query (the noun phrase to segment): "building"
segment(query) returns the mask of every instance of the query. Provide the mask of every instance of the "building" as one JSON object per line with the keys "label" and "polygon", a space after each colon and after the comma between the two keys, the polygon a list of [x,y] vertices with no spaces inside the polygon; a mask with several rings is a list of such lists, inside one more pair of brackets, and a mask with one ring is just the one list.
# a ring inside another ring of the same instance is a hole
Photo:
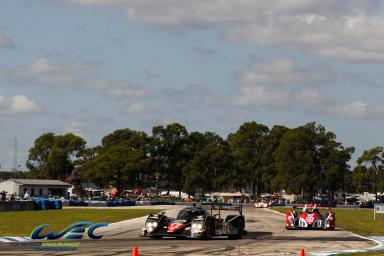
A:
{"label": "building", "polygon": [[5,191],[9,194],[17,193],[16,195],[22,196],[28,191],[29,195],[37,197],[39,196],[43,196],[45,197],[50,195],[53,196],[66,196],[68,192],[68,188],[72,186],[67,183],[57,180],[50,180],[28,179],[10,179],[0,183],[0,191]]}
{"label": "building", "polygon": [[81,190],[77,189],[73,184],[68,190],[69,193],[68,193],[70,197],[76,197],[87,196],[88,198],[99,199],[104,195],[104,190],[100,189],[98,186],[93,183],[88,183],[90,182],[86,183],[81,183]]}

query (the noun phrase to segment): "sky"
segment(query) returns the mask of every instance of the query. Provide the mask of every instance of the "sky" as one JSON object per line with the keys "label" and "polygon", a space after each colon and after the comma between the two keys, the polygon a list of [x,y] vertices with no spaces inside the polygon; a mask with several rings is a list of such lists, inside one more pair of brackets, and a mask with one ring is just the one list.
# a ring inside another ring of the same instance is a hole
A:
{"label": "sky", "polygon": [[14,159],[14,142],[17,137],[17,161],[20,170],[26,170],[25,163],[34,140],[46,131],[61,135],[70,132],[85,138],[89,146],[99,145],[103,136],[118,129],[127,128],[144,131],[150,134],[152,126],[180,122],[190,131],[213,131],[224,137],[233,132],[245,121],[255,121],[269,126],[284,125],[293,128],[313,121],[337,134],[337,140],[356,149],[352,163],[364,150],[384,144],[383,128],[384,122],[384,4],[378,0],[196,0],[192,1],[174,0],[0,0],[0,170],[12,170]]}

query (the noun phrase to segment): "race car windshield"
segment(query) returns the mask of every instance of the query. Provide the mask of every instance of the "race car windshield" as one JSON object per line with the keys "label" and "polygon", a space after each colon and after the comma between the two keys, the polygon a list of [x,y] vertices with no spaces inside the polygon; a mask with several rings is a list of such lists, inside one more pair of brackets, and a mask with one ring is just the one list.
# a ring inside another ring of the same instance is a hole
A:
{"label": "race car windshield", "polygon": [[178,214],[176,218],[176,220],[189,220],[193,218],[201,215],[205,215],[204,212],[205,211],[193,211],[181,210]]}

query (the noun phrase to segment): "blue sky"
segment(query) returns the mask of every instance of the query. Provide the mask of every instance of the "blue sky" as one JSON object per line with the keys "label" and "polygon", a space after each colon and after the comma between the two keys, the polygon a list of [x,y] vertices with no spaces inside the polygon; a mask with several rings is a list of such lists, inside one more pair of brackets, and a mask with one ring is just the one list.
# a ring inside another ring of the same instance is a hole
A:
{"label": "blue sky", "polygon": [[0,2],[0,163],[3,170],[13,168],[13,139],[18,138],[18,162],[23,170],[28,150],[40,134],[50,131],[60,134],[71,132],[83,136],[90,146],[97,145],[103,136],[119,128],[143,130],[149,133],[154,125],[181,122],[191,131],[214,131],[223,136],[235,131],[243,122],[252,120],[271,126],[277,124],[293,127],[314,121],[333,131],[344,145],[357,147],[354,159],[365,149],[384,144],[382,133],[384,117],[384,88],[382,71],[384,58],[384,19],[382,1],[328,0],[272,0],[266,1],[244,0],[198,0],[192,1],[170,0],[14,0]]}

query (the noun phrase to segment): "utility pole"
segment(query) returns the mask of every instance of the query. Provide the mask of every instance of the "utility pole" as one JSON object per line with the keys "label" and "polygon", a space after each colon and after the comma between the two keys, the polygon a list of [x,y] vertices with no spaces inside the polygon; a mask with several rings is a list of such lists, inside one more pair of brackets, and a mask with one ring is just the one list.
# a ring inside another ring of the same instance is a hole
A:
{"label": "utility pole", "polygon": [[14,143],[14,167],[13,169],[14,175],[13,174],[14,178],[16,178],[17,164],[17,139],[15,136]]}

